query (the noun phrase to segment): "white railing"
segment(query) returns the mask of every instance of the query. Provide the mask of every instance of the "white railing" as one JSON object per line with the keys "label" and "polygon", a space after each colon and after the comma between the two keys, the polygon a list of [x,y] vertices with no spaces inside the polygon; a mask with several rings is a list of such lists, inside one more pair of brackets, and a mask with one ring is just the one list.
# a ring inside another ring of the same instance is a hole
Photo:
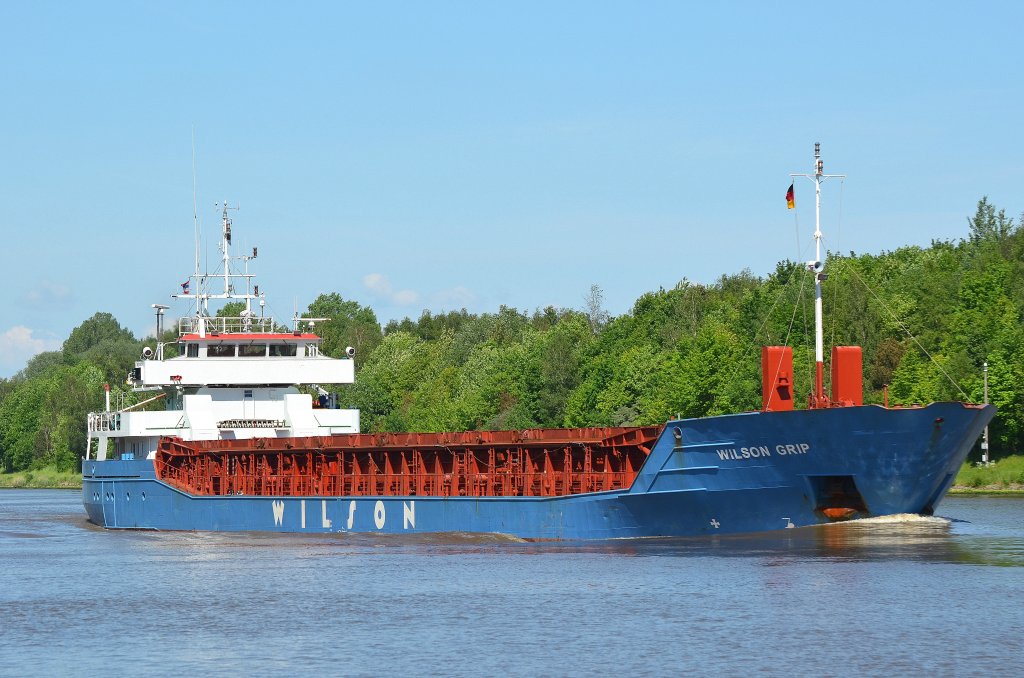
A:
{"label": "white railing", "polygon": [[121,412],[99,412],[88,414],[88,428],[89,432],[113,432],[120,431],[121,427]]}
{"label": "white railing", "polygon": [[[207,335],[214,332],[221,333],[274,333],[276,327],[272,317],[207,317],[202,319],[205,323]],[[194,317],[186,317],[178,319],[178,328],[179,336],[187,334],[195,334],[199,332],[200,318]]]}

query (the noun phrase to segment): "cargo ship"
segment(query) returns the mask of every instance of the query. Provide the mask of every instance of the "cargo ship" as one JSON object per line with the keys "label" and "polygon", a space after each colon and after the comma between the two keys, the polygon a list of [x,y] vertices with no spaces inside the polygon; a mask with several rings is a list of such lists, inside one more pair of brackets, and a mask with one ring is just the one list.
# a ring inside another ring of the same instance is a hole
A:
{"label": "cargo ship", "polygon": [[[792,348],[773,345],[762,349],[762,408],[758,411],[711,417],[671,420],[660,426],[423,433],[360,433],[359,410],[339,408],[334,388],[355,382],[352,348],[339,358],[324,355],[315,326],[327,319],[293,316],[291,331],[263,315],[264,299],[247,268],[257,254],[231,257],[231,221],[225,204],[221,224],[221,271],[200,275],[199,262],[175,298],[189,300],[192,312],[177,321],[177,342],[144,349],[127,380],[145,398],[132,406],[112,403],[108,387],[105,410],[88,414],[88,450],[82,461],[84,507],[91,523],[119,529],[383,533],[496,533],[531,540],[581,540],[686,536],[779,530],[857,518],[906,513],[932,514],[995,410],[993,406],[956,402],[901,407],[863,403],[860,347],[832,347],[830,393],[825,392],[821,289],[823,279],[820,220],[815,223],[816,258],[805,266],[815,282],[816,364],[814,389],[803,408],[794,407]],[[244,301],[245,308],[236,318],[210,315],[210,301]],[[824,174],[817,144],[813,174],[799,175],[814,180],[818,215]],[[159,339],[165,306],[155,303]]]}

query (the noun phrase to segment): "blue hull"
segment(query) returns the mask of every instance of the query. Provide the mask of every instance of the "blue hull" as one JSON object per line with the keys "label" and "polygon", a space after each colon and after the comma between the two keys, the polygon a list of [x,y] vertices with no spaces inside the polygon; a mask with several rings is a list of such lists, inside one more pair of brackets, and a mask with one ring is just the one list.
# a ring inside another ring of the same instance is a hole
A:
{"label": "blue hull", "polygon": [[785,412],[762,412],[668,422],[632,486],[625,490],[556,497],[304,497],[192,496],[157,480],[152,460],[86,460],[83,465],[83,501],[91,522],[109,528],[172,530],[421,533],[502,533],[526,539],[565,540],[676,536],[763,531],[828,522],[825,507],[853,505],[859,517],[907,513],[931,513],[952,483],[964,460],[996,408],[937,402],[924,408],[893,409],[871,406]]}

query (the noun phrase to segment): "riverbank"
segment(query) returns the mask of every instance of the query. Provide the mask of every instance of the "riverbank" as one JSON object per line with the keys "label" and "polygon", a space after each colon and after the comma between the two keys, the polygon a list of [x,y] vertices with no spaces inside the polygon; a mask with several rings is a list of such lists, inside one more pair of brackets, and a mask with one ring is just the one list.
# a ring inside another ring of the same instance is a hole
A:
{"label": "riverbank", "polygon": [[965,463],[958,474],[950,493],[963,495],[978,494],[1024,494],[1024,455],[1013,455],[998,460],[986,466],[976,466],[969,463]]}
{"label": "riverbank", "polygon": [[0,473],[0,488],[7,489],[82,489],[81,474],[77,472],[62,471],[50,468],[32,470],[10,473]]}

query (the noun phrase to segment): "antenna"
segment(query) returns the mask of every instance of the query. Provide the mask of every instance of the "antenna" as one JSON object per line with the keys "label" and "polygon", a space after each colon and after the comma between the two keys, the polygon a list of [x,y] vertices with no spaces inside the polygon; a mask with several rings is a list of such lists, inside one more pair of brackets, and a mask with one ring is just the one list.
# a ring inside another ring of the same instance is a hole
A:
{"label": "antenna", "polygon": [[209,248],[204,246],[205,258],[205,268],[206,272],[202,277],[202,283],[201,288],[204,292],[202,299],[202,312],[197,311],[197,315],[208,315],[209,303],[209,297],[208,293],[209,289]]}
{"label": "antenna", "polygon": [[195,229],[195,269],[194,271],[198,281],[200,262],[200,243],[197,201],[197,182],[196,161],[195,138],[195,127],[193,124],[192,129],[192,163],[193,185],[194,231]]}
{"label": "antenna", "polygon": [[214,205],[222,208],[222,222],[221,247],[223,262],[223,269],[224,295],[231,295],[233,291],[230,281],[230,247],[232,240],[232,234],[231,230],[232,222],[228,215],[228,210],[240,210],[239,206],[231,208],[226,200],[221,203]]}

